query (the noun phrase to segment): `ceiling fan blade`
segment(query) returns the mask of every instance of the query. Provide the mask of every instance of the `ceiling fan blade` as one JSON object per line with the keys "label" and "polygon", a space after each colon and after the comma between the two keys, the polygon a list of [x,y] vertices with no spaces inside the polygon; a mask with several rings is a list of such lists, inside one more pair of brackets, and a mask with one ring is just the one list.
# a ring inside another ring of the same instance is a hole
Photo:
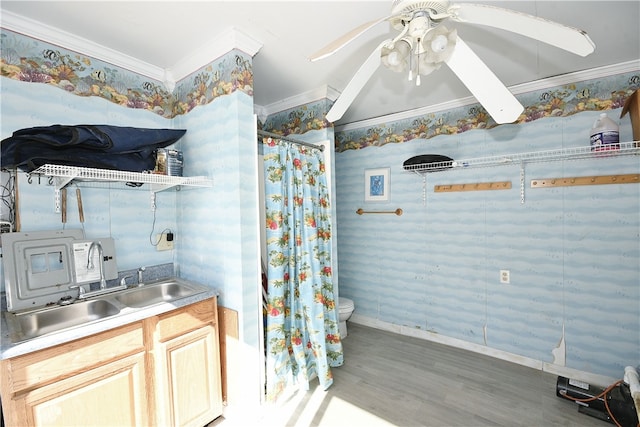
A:
{"label": "ceiling fan blade", "polygon": [[520,34],[565,50],[584,57],[593,52],[596,46],[585,31],[542,18],[516,11],[492,6],[476,4],[461,3],[452,7],[453,19],[457,21],[489,26]]}
{"label": "ceiling fan blade", "polygon": [[329,44],[309,57],[309,61],[316,61],[327,57],[333,54],[358,37],[376,25],[393,17],[393,15],[365,23],[355,28]]}
{"label": "ceiling fan blade", "polygon": [[471,50],[469,46],[458,37],[452,54],[445,62],[483,106],[496,122],[500,124],[514,122],[524,109],[520,103],[477,55]]}
{"label": "ceiling fan blade", "polygon": [[381,61],[381,48],[392,40],[388,39],[378,45],[357,71],[326,115],[327,121],[334,122],[340,119],[356,97],[380,65]]}

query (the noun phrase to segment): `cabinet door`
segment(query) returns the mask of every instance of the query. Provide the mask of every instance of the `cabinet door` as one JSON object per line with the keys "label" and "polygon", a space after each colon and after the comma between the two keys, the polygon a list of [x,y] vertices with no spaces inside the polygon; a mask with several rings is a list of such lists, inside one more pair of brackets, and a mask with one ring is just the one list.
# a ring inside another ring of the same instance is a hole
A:
{"label": "cabinet door", "polygon": [[159,425],[188,426],[201,426],[205,425],[222,414],[222,404],[219,357],[219,352],[216,329],[213,325],[207,325],[186,334],[158,344],[156,367],[156,383],[158,388],[157,411]]}
{"label": "cabinet door", "polygon": [[141,352],[82,373],[30,391],[15,398],[17,407],[25,407],[25,425],[44,426],[147,426],[148,422],[144,372],[145,354]]}

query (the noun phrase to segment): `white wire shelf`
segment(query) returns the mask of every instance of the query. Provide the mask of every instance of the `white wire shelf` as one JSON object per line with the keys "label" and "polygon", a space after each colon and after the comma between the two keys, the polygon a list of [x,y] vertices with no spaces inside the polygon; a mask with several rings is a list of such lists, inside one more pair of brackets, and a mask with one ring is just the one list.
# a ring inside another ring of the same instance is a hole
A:
{"label": "white wire shelf", "polygon": [[638,141],[620,143],[620,149],[601,151],[592,151],[590,146],[567,148],[552,150],[504,155],[439,162],[411,165],[404,166],[405,170],[420,174],[432,172],[439,172],[464,168],[487,167],[538,162],[568,160],[597,158],[626,156],[631,155],[640,155],[640,142]]}
{"label": "white wire shelf", "polygon": [[186,177],[114,170],[46,164],[29,173],[35,175],[48,176],[54,178],[56,189],[61,189],[74,180],[88,181],[119,182],[138,184],[150,184],[153,191],[161,191],[172,187],[181,186],[212,187],[214,182],[210,179],[202,176]]}
{"label": "white wire shelf", "polygon": [[151,207],[155,211],[155,193],[172,188],[191,187],[213,187],[213,180],[202,176],[187,177],[114,170],[92,168],[46,164],[29,173],[30,180],[33,175],[50,177],[55,188],[55,211],[60,212],[61,206],[60,193],[63,188],[73,181],[77,181],[93,183],[124,183],[127,188],[136,189],[147,183],[152,194]]}

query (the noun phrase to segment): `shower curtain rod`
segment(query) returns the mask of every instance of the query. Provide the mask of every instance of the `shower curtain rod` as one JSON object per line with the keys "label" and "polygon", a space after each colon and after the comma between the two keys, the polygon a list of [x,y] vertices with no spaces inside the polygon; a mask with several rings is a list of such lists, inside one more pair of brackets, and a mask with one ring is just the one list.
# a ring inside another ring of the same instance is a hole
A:
{"label": "shower curtain rod", "polygon": [[313,144],[298,140],[292,138],[261,130],[257,130],[258,134],[264,136],[283,140],[297,144],[314,148],[321,150],[319,151],[324,151],[324,146],[318,145]]}

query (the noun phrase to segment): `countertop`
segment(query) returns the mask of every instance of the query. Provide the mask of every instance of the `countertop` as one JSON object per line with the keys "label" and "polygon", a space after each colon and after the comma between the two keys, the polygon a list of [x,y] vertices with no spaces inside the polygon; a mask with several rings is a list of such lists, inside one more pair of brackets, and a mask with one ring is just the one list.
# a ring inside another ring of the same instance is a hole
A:
{"label": "countertop", "polygon": [[56,332],[52,332],[38,337],[15,343],[11,341],[9,328],[5,317],[6,309],[6,297],[4,293],[0,294],[2,303],[0,325],[1,336],[0,343],[0,360],[22,355],[85,337],[170,311],[220,295],[217,289],[202,285],[198,285],[205,288],[202,292],[168,302],[160,303],[89,323],[85,325],[77,326]]}

